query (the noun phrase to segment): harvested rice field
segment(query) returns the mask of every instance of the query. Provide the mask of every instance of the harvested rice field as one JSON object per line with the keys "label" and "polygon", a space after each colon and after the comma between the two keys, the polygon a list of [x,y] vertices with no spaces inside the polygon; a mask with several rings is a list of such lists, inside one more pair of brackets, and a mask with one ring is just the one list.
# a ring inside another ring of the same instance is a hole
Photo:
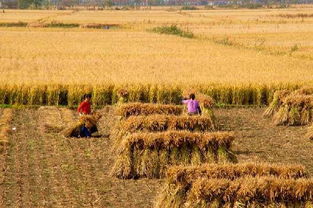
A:
{"label": "harvested rice field", "polygon": [[[115,158],[111,151],[114,141],[106,136],[89,139],[64,138],[58,130],[77,118],[76,112],[66,108],[48,107],[42,107],[38,109],[14,109],[13,119],[10,123],[10,127],[17,129],[9,134],[10,145],[6,146],[1,154],[1,162],[5,162],[1,174],[0,188],[1,192],[1,207],[130,207],[153,207],[156,199],[162,189],[165,179],[154,179],[122,180],[111,176],[110,172],[115,162]],[[262,116],[266,108],[230,108],[226,109],[215,109],[216,121],[221,131],[234,131],[236,135],[232,148],[240,163],[247,162],[262,162],[304,165],[308,174],[313,175],[313,157],[311,153],[313,143],[305,138],[307,127],[297,127],[275,126],[269,119]],[[99,124],[99,130],[102,135],[107,135],[116,121],[112,106],[99,110],[103,116]],[[3,118],[3,109],[0,114]]]}

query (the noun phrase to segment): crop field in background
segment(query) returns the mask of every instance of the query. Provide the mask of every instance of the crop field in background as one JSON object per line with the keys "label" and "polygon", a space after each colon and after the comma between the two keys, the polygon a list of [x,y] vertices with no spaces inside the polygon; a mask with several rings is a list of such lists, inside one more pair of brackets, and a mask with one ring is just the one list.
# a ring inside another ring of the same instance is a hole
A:
{"label": "crop field in background", "polygon": [[[220,103],[235,104],[268,104],[275,88],[296,88],[300,86],[313,83],[313,13],[311,8],[268,9],[252,10],[180,10],[173,8],[121,11],[108,10],[100,11],[58,11],[8,10],[0,14],[0,93],[4,98],[0,100],[1,104],[72,104],[71,96],[81,94],[87,90],[97,95],[96,104],[114,104],[115,88],[126,88],[133,91],[134,97],[131,101],[154,101],[166,103],[171,101],[164,100],[160,94],[171,93],[174,87],[179,95],[184,89],[195,88],[212,96]],[[193,34],[192,39],[172,35],[153,33],[152,28],[174,25]],[[101,24],[100,29],[86,28],[86,26]],[[147,94],[151,98],[142,98],[142,94]],[[108,29],[103,29],[105,25],[109,25]],[[157,93],[151,97],[153,90]]]}

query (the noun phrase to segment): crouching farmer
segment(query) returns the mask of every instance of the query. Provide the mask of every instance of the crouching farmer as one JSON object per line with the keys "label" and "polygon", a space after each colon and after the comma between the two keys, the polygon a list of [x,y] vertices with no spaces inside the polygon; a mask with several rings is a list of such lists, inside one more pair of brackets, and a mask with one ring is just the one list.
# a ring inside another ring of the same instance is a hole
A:
{"label": "crouching farmer", "polygon": [[88,138],[92,136],[92,134],[98,131],[97,124],[97,123],[100,119],[102,116],[99,114],[95,113],[91,114],[91,94],[85,94],[84,96],[84,100],[82,101],[77,109],[78,112],[80,116],[79,121],[74,125],[73,125],[64,131],[64,136],[67,137],[86,137]]}
{"label": "crouching farmer", "polygon": [[183,104],[187,105],[188,116],[189,115],[201,115],[202,111],[201,112],[201,108],[198,101],[196,100],[195,99],[195,94],[190,94],[189,99],[185,99],[181,102],[183,102]]}
{"label": "crouching farmer", "polygon": [[[97,129],[96,125],[92,125],[89,119],[92,119],[85,116],[92,114],[91,113],[91,98],[92,98],[91,94],[85,94],[84,96],[84,100],[81,102],[77,109],[78,112],[80,116],[80,120],[81,126],[79,137],[91,137],[91,135],[92,133],[97,131]],[[90,131],[93,130],[93,132]]]}

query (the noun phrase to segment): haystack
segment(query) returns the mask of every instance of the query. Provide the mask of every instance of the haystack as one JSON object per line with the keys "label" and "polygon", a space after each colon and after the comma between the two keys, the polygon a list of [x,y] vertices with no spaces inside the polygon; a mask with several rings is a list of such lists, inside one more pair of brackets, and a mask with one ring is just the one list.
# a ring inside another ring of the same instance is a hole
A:
{"label": "haystack", "polygon": [[313,87],[304,87],[294,91],[284,90],[276,91],[274,95],[272,103],[270,105],[263,114],[265,117],[269,117],[273,116],[274,123],[277,125],[305,125],[309,123],[313,120],[313,115],[312,111],[313,105]]}
{"label": "haystack", "polygon": [[313,95],[289,95],[283,99],[283,102],[278,111],[274,116],[273,118],[276,125],[286,125],[290,126],[301,125],[306,125],[313,121]]}
{"label": "haystack", "polygon": [[130,135],[124,139],[121,147],[118,152],[118,157],[112,171],[112,175],[122,179],[139,178],[161,178],[165,176],[165,172],[169,166],[176,165],[198,165],[202,163],[223,163],[236,162],[236,158],[231,150],[231,145],[235,137],[234,137],[233,133],[226,132],[204,133],[193,133],[186,131],[168,131],[170,132],[154,133],[138,133]]}
{"label": "haystack", "polygon": [[287,90],[278,90],[280,91],[276,91],[273,96],[273,99],[269,106],[266,110],[263,115],[265,117],[272,117],[279,109],[283,103],[283,99],[289,95],[290,95],[291,91]]}
{"label": "haystack", "polygon": [[[81,135],[81,128],[84,126],[90,130],[95,127],[97,127],[97,124],[100,119],[102,116],[99,114],[95,114],[91,115],[86,115],[80,116],[79,121],[78,119],[77,123],[72,124],[62,132],[65,137],[80,137]],[[93,131],[92,133],[94,133]]]}
{"label": "haystack", "polygon": [[290,208],[299,207],[303,208],[308,207],[312,208],[313,196],[313,179],[284,179],[272,177],[245,177],[234,180],[224,179],[198,179],[194,184],[187,196],[187,200],[184,207],[188,208],[203,207],[227,207],[231,208],[242,207],[286,207]]}
{"label": "haystack", "polygon": [[158,131],[177,130],[200,131],[214,131],[215,129],[214,121],[211,117],[207,116],[182,116],[154,115],[149,116],[134,116],[130,117],[121,124],[122,128],[126,131],[133,133],[139,131],[151,131],[153,132]]}
{"label": "haystack", "polygon": [[115,149],[119,146],[122,141],[123,137],[131,133],[140,132],[161,132],[172,130],[184,130],[196,132],[213,131],[216,129],[214,121],[210,116],[186,116],[164,115],[151,115],[149,116],[132,116],[125,120],[120,121],[120,123],[116,125],[113,129],[111,133],[111,137],[114,141],[113,149]]}
{"label": "haystack", "polygon": [[182,113],[183,109],[181,106],[173,105],[150,104],[144,103],[127,103],[129,104],[124,104],[120,106],[117,110],[118,115],[124,117],[122,118],[127,118],[131,116],[148,115],[156,114],[175,115],[179,115]]}
{"label": "haystack", "polygon": [[163,190],[162,190],[157,198],[156,208],[173,208],[184,207],[187,201],[188,195],[193,187],[195,182],[199,179],[220,179],[235,180],[239,178],[249,176],[253,177],[270,176],[285,179],[292,179],[307,178],[307,173],[303,166],[295,165],[262,164],[248,163],[244,163],[240,164],[204,164],[200,166],[178,166],[169,168],[166,175],[166,183]]}

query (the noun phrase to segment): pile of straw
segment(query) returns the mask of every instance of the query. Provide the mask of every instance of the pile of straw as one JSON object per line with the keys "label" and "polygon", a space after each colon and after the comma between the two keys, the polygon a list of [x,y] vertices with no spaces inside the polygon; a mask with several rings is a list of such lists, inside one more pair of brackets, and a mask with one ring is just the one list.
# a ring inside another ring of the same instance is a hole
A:
{"label": "pile of straw", "polygon": [[80,137],[81,128],[84,126],[89,130],[97,126],[98,121],[100,120],[102,116],[99,114],[94,114],[92,115],[86,115],[80,116],[79,121],[73,124],[72,124],[62,132],[65,137]]}
{"label": "pile of straw", "polygon": [[274,123],[277,125],[287,125],[291,126],[298,125],[305,125],[309,123],[313,120],[313,87],[306,87],[294,91],[284,90],[276,91],[274,95],[273,100],[269,107],[268,107],[264,113],[264,117],[269,117],[273,116]]}
{"label": "pile of straw", "polygon": [[313,95],[289,95],[283,99],[283,102],[278,111],[274,116],[273,118],[276,125],[287,125],[291,126],[298,125],[306,125],[310,123],[313,119]]}
{"label": "pile of straw", "polygon": [[146,115],[158,114],[173,115],[178,115],[182,114],[183,109],[181,106],[173,105],[150,104],[140,103],[130,103],[128,104],[124,104],[119,107],[117,111],[118,115],[124,117],[122,118],[127,118],[131,116]]}
{"label": "pile of straw", "polygon": [[223,163],[236,162],[236,158],[231,151],[231,145],[234,139],[233,133],[226,132],[204,133],[193,133],[186,131],[168,131],[170,132],[154,133],[139,133],[130,135],[123,140],[116,162],[112,170],[112,175],[122,179],[139,178],[147,177],[148,178],[161,178],[165,176],[165,172],[169,166],[176,165],[199,165],[202,163]]}
{"label": "pile of straw", "polygon": [[130,117],[121,124],[123,130],[133,133],[139,131],[149,131],[153,132],[158,131],[177,130],[200,131],[214,131],[215,127],[214,122],[211,117],[207,116],[191,116],[155,115],[149,116],[134,116]]}
{"label": "pile of straw", "polygon": [[264,117],[270,117],[274,115],[279,109],[283,102],[283,99],[289,95],[290,95],[291,91],[287,90],[278,90],[280,91],[276,91],[273,96],[273,99],[269,106],[264,113]]}
{"label": "pile of straw", "polygon": [[[166,184],[162,192],[158,197],[156,207],[161,208],[173,208],[184,207],[185,204],[187,204],[188,195],[193,187],[195,182],[200,179],[220,179],[235,180],[239,178],[250,176],[251,177],[255,177],[270,176],[279,178],[284,179],[292,179],[307,178],[307,173],[303,166],[293,165],[258,164],[252,163],[243,163],[241,164],[204,164],[200,166],[178,166],[169,168],[167,172]],[[192,205],[196,205],[193,202]],[[203,207],[209,207],[208,205]]]}
{"label": "pile of straw", "polygon": [[0,154],[2,150],[2,146],[4,146],[9,143],[9,135],[11,131],[11,123],[13,119],[14,115],[12,114],[14,113],[12,109],[11,109],[8,108],[3,110],[2,115],[0,115]]}
{"label": "pile of straw", "polygon": [[222,179],[198,179],[193,185],[188,195],[185,207],[228,207],[232,208],[239,207],[292,207],[313,207],[313,179],[283,179],[272,177],[244,177],[236,180]]}

